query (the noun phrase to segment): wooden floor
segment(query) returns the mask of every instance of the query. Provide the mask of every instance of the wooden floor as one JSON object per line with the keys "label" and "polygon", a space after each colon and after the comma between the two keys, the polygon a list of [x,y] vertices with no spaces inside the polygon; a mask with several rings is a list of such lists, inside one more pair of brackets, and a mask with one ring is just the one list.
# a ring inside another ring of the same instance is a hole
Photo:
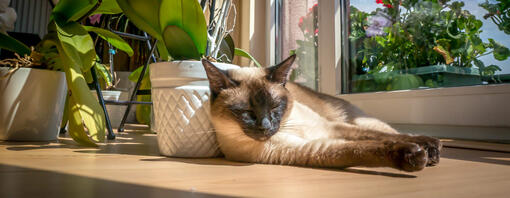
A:
{"label": "wooden floor", "polygon": [[131,131],[120,136],[114,141],[96,148],[86,148],[78,146],[68,138],[63,137],[56,143],[0,142],[0,198],[29,197],[71,197],[75,198],[102,197],[232,197],[399,197],[413,198],[418,197],[510,197],[510,153],[473,150],[453,148],[445,148],[439,165],[416,173],[408,173],[386,168],[350,168],[345,170],[331,169],[318,169],[298,167],[236,163],[221,159],[194,159],[168,158],[159,156],[156,141],[156,135],[143,131]]}

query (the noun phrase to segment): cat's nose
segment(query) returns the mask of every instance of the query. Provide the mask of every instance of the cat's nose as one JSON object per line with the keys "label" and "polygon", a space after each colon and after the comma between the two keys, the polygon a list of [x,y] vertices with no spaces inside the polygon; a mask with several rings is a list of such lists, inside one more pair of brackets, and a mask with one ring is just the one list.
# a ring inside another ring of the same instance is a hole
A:
{"label": "cat's nose", "polygon": [[267,130],[271,128],[271,124],[270,120],[266,117],[265,117],[261,120],[260,127],[262,129]]}

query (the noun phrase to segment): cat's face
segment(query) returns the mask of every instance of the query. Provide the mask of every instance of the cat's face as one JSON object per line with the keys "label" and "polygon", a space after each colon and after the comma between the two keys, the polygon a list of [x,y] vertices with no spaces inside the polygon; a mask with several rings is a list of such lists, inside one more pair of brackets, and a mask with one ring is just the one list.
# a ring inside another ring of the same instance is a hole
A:
{"label": "cat's face", "polygon": [[276,66],[265,68],[242,68],[234,70],[224,71],[217,68],[210,62],[203,60],[203,64],[209,79],[211,91],[212,109],[220,109],[221,115],[212,114],[212,116],[222,116],[233,120],[243,131],[247,136],[260,141],[266,140],[278,132],[281,123],[292,104],[292,100],[285,86],[286,81],[295,57],[294,55]]}

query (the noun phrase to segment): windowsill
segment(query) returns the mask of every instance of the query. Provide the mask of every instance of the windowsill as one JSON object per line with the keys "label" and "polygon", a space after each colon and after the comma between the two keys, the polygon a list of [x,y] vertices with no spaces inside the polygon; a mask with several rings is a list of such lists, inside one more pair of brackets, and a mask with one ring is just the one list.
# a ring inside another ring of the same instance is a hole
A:
{"label": "windowsill", "polygon": [[477,141],[475,142],[483,141],[481,142],[499,143],[506,144],[510,151],[510,146],[507,144],[510,144],[510,128],[506,127],[489,127],[467,126],[460,126],[438,125],[426,125],[404,124],[399,124],[391,123],[391,126],[403,133],[424,135],[436,137],[441,138],[445,138],[472,142]]}
{"label": "windowsill", "polygon": [[510,134],[510,105],[508,100],[510,97],[510,84],[502,84],[500,85],[472,86],[464,87],[443,88],[420,90],[411,90],[353,94],[344,94],[337,96],[348,101],[349,101],[371,115],[389,123],[420,125],[462,126],[493,127],[507,128]]}
{"label": "windowsill", "polygon": [[478,85],[474,86],[452,87],[435,88],[414,90],[383,91],[379,92],[357,93],[341,94],[337,96],[347,100],[373,100],[393,98],[404,98],[427,97],[457,96],[468,95],[480,95],[501,94],[505,94],[510,93],[510,84],[494,84],[490,85]]}
{"label": "windowsill", "polygon": [[508,144],[504,144],[488,142],[474,141],[464,140],[444,139],[440,139],[443,144],[443,146],[453,148],[473,149],[487,151],[505,152],[510,153],[510,147]]}

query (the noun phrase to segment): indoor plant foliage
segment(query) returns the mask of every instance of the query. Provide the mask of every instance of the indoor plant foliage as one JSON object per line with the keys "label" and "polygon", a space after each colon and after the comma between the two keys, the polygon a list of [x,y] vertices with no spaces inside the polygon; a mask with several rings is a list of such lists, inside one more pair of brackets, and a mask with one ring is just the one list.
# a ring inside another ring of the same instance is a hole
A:
{"label": "indoor plant foliage", "polygon": [[[249,54],[239,49],[235,49],[234,44],[228,33],[231,31],[227,26],[228,15],[236,12],[231,10],[233,6],[230,0],[221,1],[221,9],[215,9],[216,0],[199,2],[195,0],[117,0],[124,14],[140,29],[146,32],[156,39],[158,52],[162,61],[170,61],[150,64],[150,81],[143,81],[151,87],[155,123],[151,123],[151,129],[158,133],[158,143],[161,154],[170,156],[189,157],[210,157],[218,155],[219,150],[209,118],[209,88],[205,72],[199,59],[206,57],[211,60],[215,60],[230,63],[234,54],[251,58]],[[204,13],[208,5],[211,15],[208,26]],[[142,73],[140,68],[132,73],[131,79],[137,79]],[[225,69],[238,67],[233,65],[216,63],[216,65]]]}
{"label": "indoor plant foliage", "polygon": [[[146,32],[159,41],[156,43],[160,61],[181,60],[199,60],[201,57],[206,56],[219,62],[232,63],[234,55],[248,58],[254,62],[254,64],[260,67],[260,64],[248,53],[241,49],[235,48],[233,40],[229,33],[233,31],[233,27],[228,27],[227,21],[230,15],[236,13],[230,0],[219,1],[213,0],[203,0],[199,3],[191,0],[174,0],[170,1],[164,0],[145,1],[135,0],[118,0],[120,6],[123,10],[126,16],[140,29]],[[139,105],[137,108],[137,120],[147,124],[150,119],[150,107]],[[130,75],[130,79],[136,82],[143,67],[140,67]],[[141,86],[145,89],[151,87],[148,74],[143,79]],[[151,96],[138,96],[138,100],[150,101]],[[204,15],[208,8],[210,17],[208,23]]]}
{"label": "indoor plant foliage", "polygon": [[[463,9],[465,3],[448,0],[378,0],[373,3],[384,5],[369,14],[351,6],[350,17],[351,27],[349,36],[351,59],[351,73],[359,75],[353,91],[364,91],[387,90],[417,88],[421,86],[436,87],[438,82],[434,78],[424,79],[409,72],[414,68],[438,65],[452,66],[462,68],[470,68],[475,66],[480,70],[478,75],[483,76],[494,75],[495,71],[502,69],[496,65],[486,65],[478,59],[483,56],[492,55],[497,60],[502,61],[507,59],[510,54],[508,48],[491,39],[484,41],[480,38],[481,28],[483,23],[468,11]],[[376,80],[369,81],[363,80],[363,78]],[[371,75],[371,77],[363,76],[364,74]]]}
{"label": "indoor plant foliage", "polygon": [[61,71],[65,72],[69,91],[66,103],[62,125],[63,127],[68,121],[69,133],[74,140],[79,143],[84,145],[95,146],[95,142],[100,142],[104,141],[105,135],[105,120],[103,111],[97,100],[91,93],[86,83],[91,81],[90,69],[95,69],[106,80],[109,78],[103,65],[98,63],[93,40],[89,32],[93,32],[119,49],[125,51],[132,56],[133,51],[127,43],[118,36],[107,30],[89,26],[82,25],[81,22],[87,17],[92,14],[99,14],[104,13],[108,14],[119,13],[120,9],[114,0],[60,0],[55,6],[51,14],[50,21],[48,25],[48,32],[40,43],[32,50],[12,38],[2,34],[0,38],[2,40],[0,47],[13,51],[22,56],[29,56],[39,68]]}

